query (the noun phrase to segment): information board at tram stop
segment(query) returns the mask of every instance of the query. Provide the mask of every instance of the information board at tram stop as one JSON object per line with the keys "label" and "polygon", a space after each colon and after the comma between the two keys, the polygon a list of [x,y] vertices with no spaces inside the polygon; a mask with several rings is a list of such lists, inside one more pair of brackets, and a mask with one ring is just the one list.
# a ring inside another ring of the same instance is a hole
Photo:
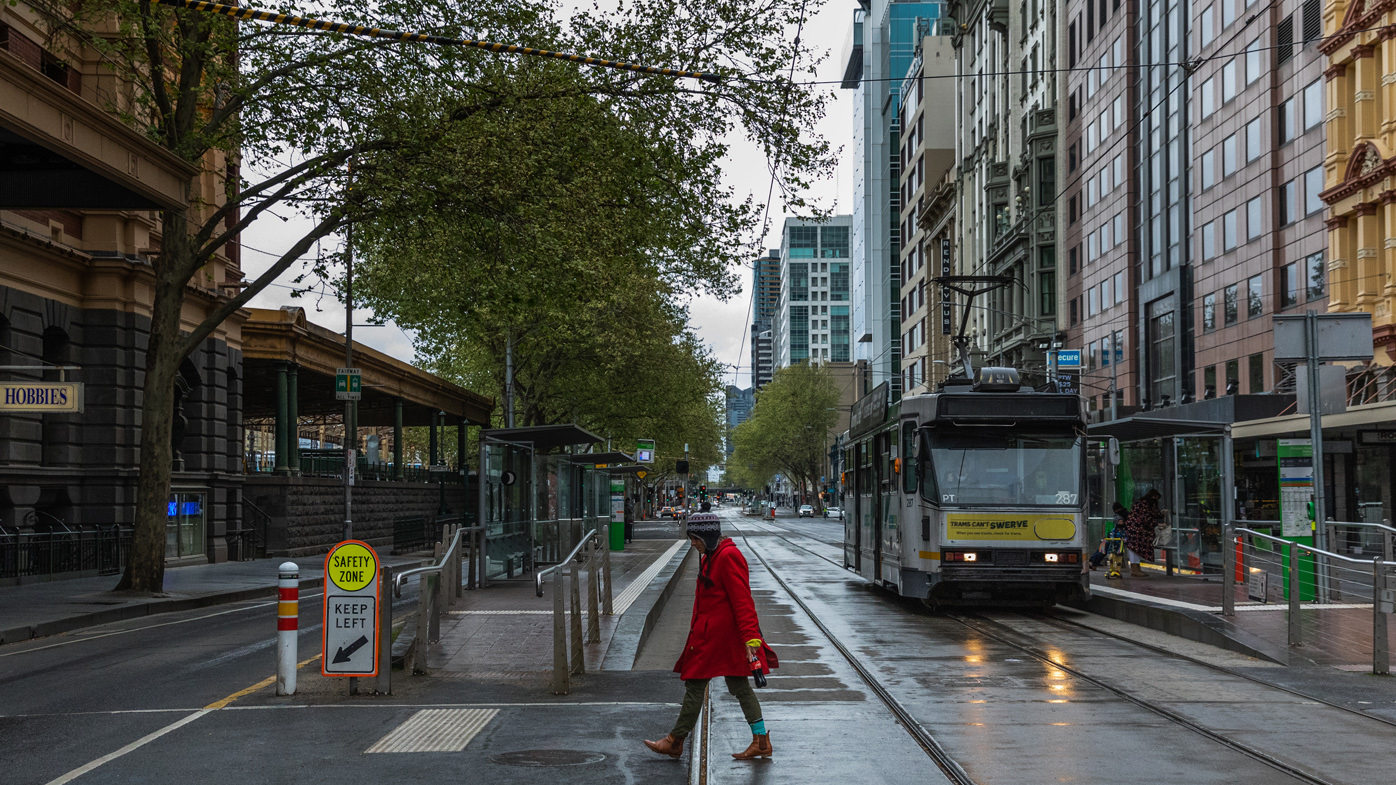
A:
{"label": "information board at tram stop", "polygon": [[361,401],[361,369],[355,368],[336,368],[336,400]]}
{"label": "information board at tram stop", "polygon": [[1279,476],[1281,535],[1286,538],[1312,536],[1308,506],[1313,496],[1313,458],[1312,445],[1310,439],[1278,439],[1277,444],[1277,457]]}
{"label": "information board at tram stop", "polygon": [[654,463],[655,443],[654,439],[638,439],[636,447],[636,459],[637,463]]}
{"label": "information board at tram stop", "polygon": [[326,557],[322,633],[322,675],[334,677],[365,677],[377,675],[379,666],[378,626],[379,584],[379,557],[368,544],[355,540],[347,540],[336,545]]}

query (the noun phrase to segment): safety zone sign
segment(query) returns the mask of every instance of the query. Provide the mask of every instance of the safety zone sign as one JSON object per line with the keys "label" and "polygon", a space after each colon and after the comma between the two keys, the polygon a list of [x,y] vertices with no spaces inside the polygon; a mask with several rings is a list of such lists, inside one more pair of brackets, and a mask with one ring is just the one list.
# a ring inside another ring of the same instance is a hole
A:
{"label": "safety zone sign", "polygon": [[379,633],[378,606],[380,600],[379,559],[371,547],[361,541],[349,540],[335,545],[326,558],[322,635],[322,674],[326,676],[376,676],[378,672]]}

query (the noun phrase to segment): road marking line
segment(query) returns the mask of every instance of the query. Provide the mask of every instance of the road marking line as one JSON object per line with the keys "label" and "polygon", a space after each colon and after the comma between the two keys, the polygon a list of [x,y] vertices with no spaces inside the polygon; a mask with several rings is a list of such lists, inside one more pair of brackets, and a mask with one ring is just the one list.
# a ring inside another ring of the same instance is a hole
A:
{"label": "road marking line", "polygon": [[208,709],[201,709],[173,723],[151,733],[115,751],[90,762],[51,781],[46,785],[63,785],[103,765],[143,746],[208,714],[212,711]]}
{"label": "road marking line", "polygon": [[687,540],[680,540],[675,542],[642,573],[623,590],[613,601],[613,615],[618,616],[624,614],[650,584],[658,574],[668,563],[680,548],[688,544]]}
{"label": "road marking line", "polygon": [[499,709],[424,709],[417,712],[366,750],[365,753],[432,752],[460,752],[499,713]]}
{"label": "road marking line", "polygon": [[[246,696],[275,683],[277,677],[273,675],[249,687],[234,693],[220,700],[205,706],[204,710],[217,710],[225,708],[231,703],[242,697]],[[297,664],[297,669],[302,668],[308,664],[317,661],[321,655],[317,655]]]}
{"label": "road marking line", "polygon": [[[0,653],[0,658],[25,654],[77,643],[90,641],[108,637],[192,622],[224,615],[277,605],[277,601],[272,601],[181,620],[160,623],[143,627],[121,630],[78,638],[12,652]],[[305,595],[306,599],[322,596],[323,593]]]}

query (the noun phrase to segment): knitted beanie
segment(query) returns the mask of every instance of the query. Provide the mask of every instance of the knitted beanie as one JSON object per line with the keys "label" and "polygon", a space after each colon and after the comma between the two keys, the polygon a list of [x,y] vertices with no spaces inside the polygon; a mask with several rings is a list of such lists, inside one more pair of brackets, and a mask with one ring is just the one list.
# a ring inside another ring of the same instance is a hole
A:
{"label": "knitted beanie", "polygon": [[704,542],[707,552],[711,553],[716,549],[721,537],[720,519],[718,515],[712,513],[700,512],[691,514],[688,519],[686,534],[691,537],[697,537]]}

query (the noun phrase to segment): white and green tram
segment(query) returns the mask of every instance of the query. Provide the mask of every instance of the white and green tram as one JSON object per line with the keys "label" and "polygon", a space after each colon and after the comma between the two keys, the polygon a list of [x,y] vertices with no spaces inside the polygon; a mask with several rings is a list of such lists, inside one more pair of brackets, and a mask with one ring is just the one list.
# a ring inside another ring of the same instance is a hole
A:
{"label": "white and green tram", "polygon": [[934,605],[1046,605],[1088,595],[1086,524],[1086,416],[1083,398],[1074,394],[1038,392],[1020,384],[1016,370],[984,367],[975,380],[953,379],[940,392],[906,397],[892,404],[885,384],[856,402],[844,452],[845,566],[880,586]]}

